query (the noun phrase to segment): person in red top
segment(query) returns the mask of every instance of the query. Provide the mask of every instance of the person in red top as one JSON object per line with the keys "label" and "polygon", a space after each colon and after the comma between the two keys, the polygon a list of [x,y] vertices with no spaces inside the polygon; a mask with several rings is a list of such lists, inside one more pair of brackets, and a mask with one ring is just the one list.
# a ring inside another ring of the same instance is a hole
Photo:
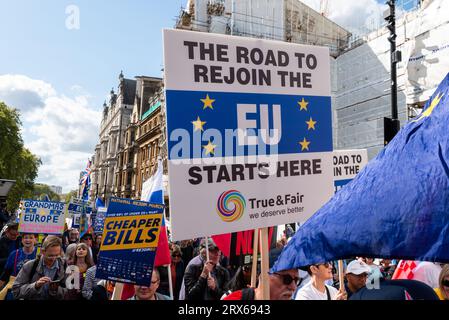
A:
{"label": "person in red top", "polygon": [[[297,269],[292,269],[269,274],[270,300],[291,300],[292,296],[296,289],[300,281]],[[262,281],[259,281],[259,285],[255,288],[247,288],[240,290],[234,292],[222,299],[224,300],[263,300],[263,296],[262,289],[260,285]]]}

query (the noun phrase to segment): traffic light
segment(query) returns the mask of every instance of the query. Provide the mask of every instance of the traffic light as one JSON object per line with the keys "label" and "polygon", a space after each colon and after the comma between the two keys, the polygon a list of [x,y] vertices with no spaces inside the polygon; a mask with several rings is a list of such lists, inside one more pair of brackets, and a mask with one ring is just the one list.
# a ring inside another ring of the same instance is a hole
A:
{"label": "traffic light", "polygon": [[400,124],[399,120],[384,117],[384,145],[386,146],[395,136],[399,131],[400,129]]}
{"label": "traffic light", "polygon": [[388,41],[393,44],[395,44],[397,36],[396,34],[395,9],[395,2],[394,0],[390,0],[385,3],[389,6],[389,10],[387,10],[384,14],[384,18],[387,22],[387,28],[390,32],[390,36],[388,37]]}

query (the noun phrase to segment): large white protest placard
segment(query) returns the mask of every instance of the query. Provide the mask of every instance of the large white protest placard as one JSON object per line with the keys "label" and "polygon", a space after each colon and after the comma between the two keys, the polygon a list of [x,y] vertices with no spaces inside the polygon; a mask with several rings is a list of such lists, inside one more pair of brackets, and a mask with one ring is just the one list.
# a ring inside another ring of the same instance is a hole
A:
{"label": "large white protest placard", "polygon": [[[172,234],[174,240],[240,231],[277,225],[293,222],[305,221],[333,195],[332,140],[329,52],[327,48],[307,46],[281,42],[175,30],[164,30],[164,45],[169,179]],[[198,228],[198,223],[205,227]]]}
{"label": "large white protest placard", "polygon": [[65,217],[64,214],[66,204],[61,202],[41,201],[27,200],[23,200],[23,210],[20,216],[19,228],[19,232],[24,233],[47,234],[61,235],[64,230]]}

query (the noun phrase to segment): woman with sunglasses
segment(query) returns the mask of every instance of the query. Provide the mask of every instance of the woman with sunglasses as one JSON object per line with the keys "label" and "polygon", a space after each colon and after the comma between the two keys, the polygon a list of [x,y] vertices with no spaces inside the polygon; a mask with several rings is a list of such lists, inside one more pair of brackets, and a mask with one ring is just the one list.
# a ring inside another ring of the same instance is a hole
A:
{"label": "woman with sunglasses", "polygon": [[443,266],[443,267],[439,277],[439,287],[434,289],[440,299],[441,300],[449,300],[449,264],[447,264]]}
{"label": "woman with sunglasses", "polygon": [[174,298],[174,300],[178,300],[184,274],[185,269],[184,264],[182,257],[182,253],[181,249],[177,244],[173,244],[171,248],[171,264],[170,268],[171,268],[172,283]]}
{"label": "woman with sunglasses", "polygon": [[335,288],[326,284],[326,281],[333,278],[332,269],[332,265],[329,261],[325,263],[318,264],[312,265],[307,267],[307,271],[311,277],[311,281],[299,290],[296,295],[296,300],[347,300],[347,296],[346,292],[340,292]]}

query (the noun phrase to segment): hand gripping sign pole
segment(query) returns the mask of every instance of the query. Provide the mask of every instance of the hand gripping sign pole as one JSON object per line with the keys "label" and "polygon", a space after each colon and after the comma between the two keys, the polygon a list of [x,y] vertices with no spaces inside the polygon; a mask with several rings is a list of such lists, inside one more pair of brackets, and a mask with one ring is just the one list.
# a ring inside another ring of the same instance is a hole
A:
{"label": "hand gripping sign pole", "polygon": [[251,278],[251,288],[255,288],[257,284],[257,275],[258,255],[258,249],[259,235],[260,229],[255,229],[254,232],[253,251],[252,267]]}

